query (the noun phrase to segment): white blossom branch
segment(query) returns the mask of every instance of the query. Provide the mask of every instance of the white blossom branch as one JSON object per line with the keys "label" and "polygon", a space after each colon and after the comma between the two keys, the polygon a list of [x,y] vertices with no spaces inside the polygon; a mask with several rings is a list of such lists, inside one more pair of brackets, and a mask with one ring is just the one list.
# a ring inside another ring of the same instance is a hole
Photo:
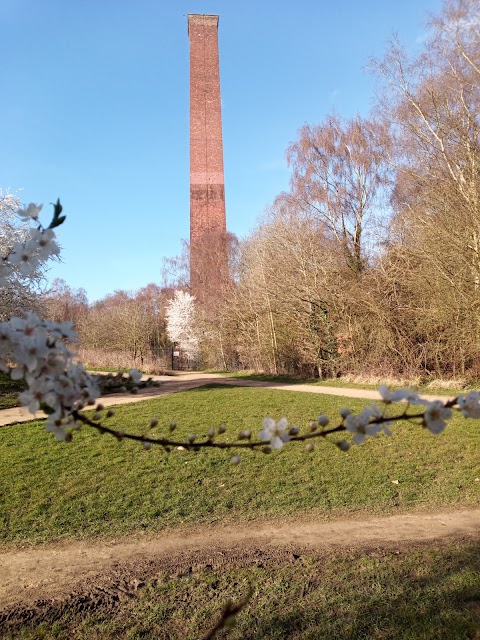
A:
{"label": "white blossom branch", "polygon": [[[452,408],[460,409],[465,417],[480,418],[480,393],[472,391],[466,397],[461,396],[442,402],[438,400],[431,402],[422,399],[412,391],[402,390],[391,392],[385,387],[380,387],[385,407],[392,403],[391,398],[397,399],[402,395],[409,398],[403,411],[386,416],[375,403],[368,407],[358,414],[353,414],[349,408],[343,408],[340,412],[340,422],[329,428],[330,419],[322,413],[316,421],[311,420],[303,434],[296,424],[289,427],[286,417],[276,422],[271,418],[265,418],[257,439],[253,439],[252,431],[248,429],[241,430],[234,442],[216,441],[217,437],[224,434],[228,429],[222,424],[217,430],[210,428],[205,436],[189,435],[186,440],[178,440],[171,437],[156,437],[146,433],[141,435],[126,432],[106,425],[103,419],[103,405],[97,405],[94,417],[90,418],[80,411],[72,411],[73,425],[67,439],[72,440],[73,429],[77,429],[82,425],[90,427],[102,434],[109,434],[120,441],[125,439],[140,443],[147,450],[160,445],[168,454],[173,448],[196,452],[205,449],[239,450],[243,449],[258,450],[268,454],[283,447],[287,442],[298,443],[306,443],[306,451],[313,451],[314,445],[313,440],[345,432],[353,434],[353,443],[362,444],[368,436],[373,436],[383,431],[387,435],[391,435],[390,427],[392,423],[405,422],[414,422],[429,430],[433,434],[439,434],[446,428],[447,422],[452,416]],[[332,441],[341,451],[347,451],[351,445],[347,440]],[[425,410],[412,413],[407,413],[414,404],[426,406]],[[155,429],[159,424],[159,420],[154,417],[147,430]],[[231,460],[234,464],[240,463],[240,456],[234,455]],[[115,414],[113,409],[109,409],[105,418],[112,418]],[[171,423],[169,427],[170,434],[176,429],[176,423]]]}

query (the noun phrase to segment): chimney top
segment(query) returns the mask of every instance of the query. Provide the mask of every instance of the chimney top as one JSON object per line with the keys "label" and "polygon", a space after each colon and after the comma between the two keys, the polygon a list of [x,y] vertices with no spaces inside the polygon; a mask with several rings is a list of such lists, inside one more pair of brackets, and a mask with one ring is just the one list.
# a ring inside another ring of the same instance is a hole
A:
{"label": "chimney top", "polygon": [[209,25],[218,27],[219,19],[219,15],[205,14],[188,14],[188,34],[190,31],[190,25],[194,26],[195,25]]}

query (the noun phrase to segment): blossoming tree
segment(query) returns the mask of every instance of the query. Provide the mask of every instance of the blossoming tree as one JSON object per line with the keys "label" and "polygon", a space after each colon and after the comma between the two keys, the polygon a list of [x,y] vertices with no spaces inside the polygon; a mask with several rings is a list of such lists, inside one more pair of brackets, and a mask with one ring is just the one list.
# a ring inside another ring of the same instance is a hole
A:
{"label": "blossoming tree", "polygon": [[[22,260],[17,261],[13,260],[9,263],[9,268],[5,271],[3,262],[0,262],[0,271],[8,285],[0,287],[0,320],[4,320],[38,306],[39,296],[43,279],[43,270],[44,264],[41,260],[37,260],[34,270],[29,263],[27,270]],[[3,192],[0,188],[0,256],[8,255],[16,243],[26,242],[29,238],[29,233],[31,229],[31,219],[18,215],[21,205],[20,199],[16,195],[9,192]]]}
{"label": "blossoming tree", "polygon": [[195,310],[195,297],[186,292],[178,290],[174,292],[174,298],[169,302],[166,313],[167,323],[167,333],[169,338],[173,343],[177,343],[189,359],[193,359],[197,355],[199,346],[198,339],[194,332]]}

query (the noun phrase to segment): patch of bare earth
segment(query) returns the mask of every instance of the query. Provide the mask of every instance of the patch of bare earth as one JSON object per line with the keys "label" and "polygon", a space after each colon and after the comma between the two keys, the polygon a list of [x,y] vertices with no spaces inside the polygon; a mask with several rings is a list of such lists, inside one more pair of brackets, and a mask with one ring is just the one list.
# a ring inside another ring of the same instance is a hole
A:
{"label": "patch of bare earth", "polygon": [[393,547],[401,552],[408,544],[448,538],[463,539],[480,539],[480,508],[438,513],[398,515],[385,518],[356,519],[324,521],[312,520],[277,522],[255,522],[239,525],[206,527],[172,531],[152,536],[140,536],[108,541],[84,541],[66,542],[0,553],[0,631],[18,628],[27,622],[53,621],[68,611],[72,613],[102,609],[111,610],[125,599],[134,597],[137,590],[161,577],[181,577],[208,570],[218,570],[223,566],[236,567],[263,566],[273,562],[295,562],[305,551],[331,552],[334,548],[363,550],[376,553]]}

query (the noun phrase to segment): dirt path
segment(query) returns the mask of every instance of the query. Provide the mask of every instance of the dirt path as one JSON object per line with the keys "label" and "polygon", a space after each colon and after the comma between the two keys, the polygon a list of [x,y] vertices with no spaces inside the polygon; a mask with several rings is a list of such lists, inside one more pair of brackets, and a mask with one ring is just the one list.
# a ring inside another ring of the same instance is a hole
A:
{"label": "dirt path", "polygon": [[[152,387],[141,391],[134,396],[130,393],[114,394],[102,397],[101,402],[105,407],[136,402],[188,390],[212,383],[244,387],[252,387],[330,395],[369,400],[379,400],[380,396],[376,390],[370,390],[299,384],[279,383],[238,378],[229,378],[220,374],[194,373],[183,373],[173,376],[151,376],[155,380],[159,380],[162,384],[158,387]],[[21,408],[0,409],[0,427],[10,424],[32,420],[32,415]],[[432,401],[438,399],[444,401],[446,397],[421,394],[425,399]],[[36,414],[37,418],[45,417],[41,411]]]}
{"label": "dirt path", "polygon": [[155,575],[169,575],[180,576],[208,568],[218,568],[227,564],[250,566],[266,559],[285,560],[305,550],[324,550],[337,547],[383,547],[412,541],[419,542],[449,537],[480,538],[480,508],[425,514],[418,513],[380,518],[323,521],[313,520],[278,522],[254,522],[240,525],[216,526],[170,531],[153,536],[138,536],[109,541],[88,541],[66,542],[0,553],[0,623],[7,621],[53,602],[64,602],[75,598],[83,603],[102,594],[114,592],[132,592]]}

